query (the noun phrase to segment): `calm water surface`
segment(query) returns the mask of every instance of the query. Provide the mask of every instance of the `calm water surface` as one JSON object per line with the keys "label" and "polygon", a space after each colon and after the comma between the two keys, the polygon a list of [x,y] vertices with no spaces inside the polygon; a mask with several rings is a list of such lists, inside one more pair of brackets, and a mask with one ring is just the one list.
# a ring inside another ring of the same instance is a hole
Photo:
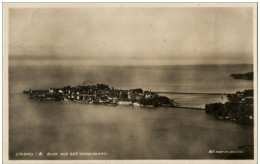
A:
{"label": "calm water surface", "polygon": [[[35,89],[47,89],[51,87],[61,87],[69,85],[73,86],[81,84],[87,80],[96,83],[105,83],[116,88],[126,89],[139,87],[145,89],[154,91],[177,92],[222,93],[230,93],[254,87],[252,82],[244,80],[233,80],[228,74],[252,71],[252,65],[193,66],[154,66],[104,67],[65,65],[54,66],[38,65],[10,65],[9,72],[9,123],[10,155],[11,159],[136,159],[205,159],[218,158],[214,155],[207,152],[211,150],[237,150],[239,145],[253,145],[253,131],[250,127],[244,126],[227,121],[218,120],[202,111],[174,108],[159,108],[152,110],[127,106],[120,106],[114,107],[98,105],[91,105],[68,102],[40,102],[31,100],[21,92],[30,88]],[[200,107],[209,102],[224,101],[219,97],[200,95],[172,95],[167,95],[183,105]],[[18,152],[41,152],[45,153],[50,152],[107,152],[107,156],[88,156],[74,157],[70,156],[62,157],[49,157],[45,155],[41,157],[26,157],[14,156]]]}

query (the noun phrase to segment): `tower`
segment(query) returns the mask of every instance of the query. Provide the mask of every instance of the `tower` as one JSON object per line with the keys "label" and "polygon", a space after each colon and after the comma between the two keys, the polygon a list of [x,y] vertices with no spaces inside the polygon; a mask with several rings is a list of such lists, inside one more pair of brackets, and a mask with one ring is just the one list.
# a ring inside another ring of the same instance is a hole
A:
{"label": "tower", "polygon": [[128,99],[131,99],[130,91],[128,91]]}

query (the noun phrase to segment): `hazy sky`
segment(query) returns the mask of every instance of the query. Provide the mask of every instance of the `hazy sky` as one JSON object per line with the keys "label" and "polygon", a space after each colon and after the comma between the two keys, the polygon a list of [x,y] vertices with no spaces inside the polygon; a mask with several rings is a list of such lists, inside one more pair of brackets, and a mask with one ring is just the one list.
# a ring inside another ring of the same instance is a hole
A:
{"label": "hazy sky", "polygon": [[21,57],[26,55],[26,58],[53,59],[57,58],[72,59],[72,58],[102,61],[106,60],[143,61],[147,59],[155,61],[166,61],[174,63],[189,64],[194,64],[198,63],[202,64],[241,63],[253,63],[253,12],[252,8],[54,8],[26,8],[24,9],[9,9],[9,53],[11,57]]}

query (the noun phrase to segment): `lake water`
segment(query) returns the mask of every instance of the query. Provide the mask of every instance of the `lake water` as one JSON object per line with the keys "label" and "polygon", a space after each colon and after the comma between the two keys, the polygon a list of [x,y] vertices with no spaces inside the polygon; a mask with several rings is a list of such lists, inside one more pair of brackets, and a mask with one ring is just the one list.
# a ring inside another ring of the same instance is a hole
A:
{"label": "lake water", "polygon": [[[212,93],[233,93],[239,90],[254,88],[252,81],[242,80],[234,80],[228,76],[232,73],[243,73],[252,71],[252,65],[221,65],[187,66],[95,66],[62,64],[58,65],[34,64],[15,64],[11,61],[9,69],[9,145],[10,159],[199,159],[230,158],[226,156],[219,157],[214,154],[208,154],[209,150],[238,150],[239,145],[253,145],[253,128],[226,121],[218,120],[202,111],[179,108],[159,108],[151,110],[127,106],[120,106],[114,107],[98,105],[90,105],[67,102],[40,102],[28,99],[26,95],[22,94],[22,90],[35,89],[47,89],[51,87],[75,86],[80,85],[85,81],[89,81],[89,84],[104,83],[119,89],[141,88],[147,90],[167,92]],[[183,106],[194,107],[204,107],[206,103],[226,101],[221,95],[197,94],[165,94]],[[59,156],[47,156],[47,152],[51,153],[82,152],[105,152],[105,155]],[[16,152],[42,152],[44,156],[15,156]]]}

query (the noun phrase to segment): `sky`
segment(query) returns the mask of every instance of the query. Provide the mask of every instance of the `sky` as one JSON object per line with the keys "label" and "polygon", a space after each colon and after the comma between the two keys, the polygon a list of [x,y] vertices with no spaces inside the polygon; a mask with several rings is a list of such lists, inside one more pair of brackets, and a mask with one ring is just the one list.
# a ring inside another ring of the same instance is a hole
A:
{"label": "sky", "polygon": [[152,63],[171,64],[253,64],[253,8],[232,8],[228,7],[216,8],[209,7],[199,8],[175,8],[171,7],[163,8],[145,8],[141,7],[137,8],[110,8],[13,8],[9,9],[9,55],[11,59],[24,59],[55,60],[59,59],[70,60],[81,60],[101,62],[109,61],[113,63],[123,61],[127,63],[144,63],[147,61],[152,61]]}

